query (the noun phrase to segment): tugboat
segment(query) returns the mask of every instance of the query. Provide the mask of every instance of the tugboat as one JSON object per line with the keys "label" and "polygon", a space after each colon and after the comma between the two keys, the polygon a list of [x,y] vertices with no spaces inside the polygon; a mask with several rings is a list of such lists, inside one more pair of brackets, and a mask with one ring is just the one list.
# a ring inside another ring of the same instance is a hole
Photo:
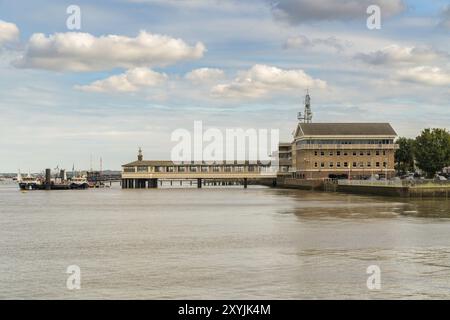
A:
{"label": "tugboat", "polygon": [[85,189],[89,188],[89,184],[87,178],[85,177],[72,177],[70,181],[70,188],[73,189]]}
{"label": "tugboat", "polygon": [[37,190],[42,189],[42,181],[36,178],[33,178],[30,173],[26,177],[22,177],[22,176],[19,171],[17,177],[17,181],[21,190]]}

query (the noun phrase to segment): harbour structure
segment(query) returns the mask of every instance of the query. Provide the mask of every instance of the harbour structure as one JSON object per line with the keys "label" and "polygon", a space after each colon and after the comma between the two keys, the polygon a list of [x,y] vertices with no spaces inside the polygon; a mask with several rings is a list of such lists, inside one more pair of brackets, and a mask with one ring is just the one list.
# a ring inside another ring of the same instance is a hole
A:
{"label": "harbour structure", "polygon": [[[373,177],[389,179],[395,176],[394,160],[395,150],[399,148],[395,141],[397,134],[389,123],[316,123],[312,121],[311,100],[308,92],[305,99],[305,110],[303,116],[300,112],[298,117],[299,121],[292,142],[280,144],[279,150],[280,154],[280,175],[296,179],[314,180],[319,179],[367,179]],[[284,155],[283,168],[281,157],[282,153]]]}
{"label": "harbour structure", "polygon": [[383,178],[388,179],[395,176],[394,159],[395,150],[399,147],[395,142],[397,134],[389,123],[314,123],[309,92],[306,93],[304,112],[297,115],[298,121],[292,142],[280,143],[278,148],[276,173],[269,164],[242,162],[185,162],[175,163],[171,161],[154,161],[144,160],[140,148],[137,161],[122,165],[122,188],[150,188],[157,187],[159,180],[181,180],[186,179],[197,180],[197,186],[201,187],[204,180],[239,180],[246,187],[249,179],[260,181],[282,181],[290,180],[305,181],[322,181],[326,179],[356,179]]}
{"label": "harbour structure", "polygon": [[198,188],[201,188],[205,181],[211,182],[214,184],[228,181],[239,182],[246,188],[250,181],[258,181],[259,183],[275,185],[276,183],[277,171],[273,170],[271,164],[267,163],[243,161],[228,161],[218,162],[196,161],[181,162],[150,160],[144,160],[142,151],[140,148],[137,161],[123,165],[122,178],[122,188],[127,189],[157,188],[159,180],[169,180],[173,181],[192,180],[196,182]]}
{"label": "harbour structure", "polygon": [[394,159],[395,151],[399,146],[394,142],[397,135],[389,123],[299,123],[294,138],[292,149],[295,160],[295,167],[294,177],[304,179],[321,179],[326,178],[349,179],[366,179],[376,176],[380,178],[391,178],[395,176]]}

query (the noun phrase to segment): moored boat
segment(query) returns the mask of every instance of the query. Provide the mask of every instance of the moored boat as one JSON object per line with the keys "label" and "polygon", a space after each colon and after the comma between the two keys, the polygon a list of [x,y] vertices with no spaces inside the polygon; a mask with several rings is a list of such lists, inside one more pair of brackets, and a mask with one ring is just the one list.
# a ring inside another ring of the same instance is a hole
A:
{"label": "moored boat", "polygon": [[42,186],[42,181],[37,178],[32,177],[29,173],[26,177],[22,177],[22,176],[19,171],[17,177],[17,181],[21,190],[35,190],[42,189],[43,185]]}
{"label": "moored boat", "polygon": [[73,189],[84,189],[89,188],[89,184],[87,178],[85,177],[74,177],[70,179],[70,188]]}

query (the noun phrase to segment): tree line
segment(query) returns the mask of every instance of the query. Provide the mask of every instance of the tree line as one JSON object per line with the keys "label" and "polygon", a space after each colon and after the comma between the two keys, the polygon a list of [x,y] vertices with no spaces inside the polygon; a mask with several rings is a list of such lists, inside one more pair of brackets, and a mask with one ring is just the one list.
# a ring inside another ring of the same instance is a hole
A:
{"label": "tree line", "polygon": [[399,146],[395,153],[396,170],[401,174],[404,174],[408,172],[414,172],[416,168],[421,169],[429,178],[433,177],[436,173],[441,171],[445,167],[450,166],[450,134],[446,129],[435,128],[431,129],[424,129],[419,136],[414,139],[402,137],[398,138],[396,142]]}

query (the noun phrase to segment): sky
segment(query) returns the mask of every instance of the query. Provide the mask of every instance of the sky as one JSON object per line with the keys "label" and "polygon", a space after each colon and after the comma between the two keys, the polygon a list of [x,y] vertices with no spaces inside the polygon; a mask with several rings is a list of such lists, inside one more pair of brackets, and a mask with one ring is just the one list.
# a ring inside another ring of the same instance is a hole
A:
{"label": "sky", "polygon": [[[138,147],[142,147],[145,159],[169,159],[172,146],[171,133],[178,128],[193,130],[194,121],[202,120],[204,128],[280,129],[280,140],[290,141],[297,122],[297,112],[302,111],[305,92],[309,88],[314,122],[390,122],[399,136],[416,137],[424,127],[450,128],[450,0],[415,1],[409,0],[277,0],[193,0],[31,1],[0,1],[0,172],[39,171],[47,167],[89,169],[92,157],[94,169],[98,169],[101,156],[104,169],[118,170],[122,164],[135,160]],[[380,29],[367,28],[368,6],[373,4],[381,9]],[[80,29],[69,29],[67,8],[72,5],[80,7]]]}

